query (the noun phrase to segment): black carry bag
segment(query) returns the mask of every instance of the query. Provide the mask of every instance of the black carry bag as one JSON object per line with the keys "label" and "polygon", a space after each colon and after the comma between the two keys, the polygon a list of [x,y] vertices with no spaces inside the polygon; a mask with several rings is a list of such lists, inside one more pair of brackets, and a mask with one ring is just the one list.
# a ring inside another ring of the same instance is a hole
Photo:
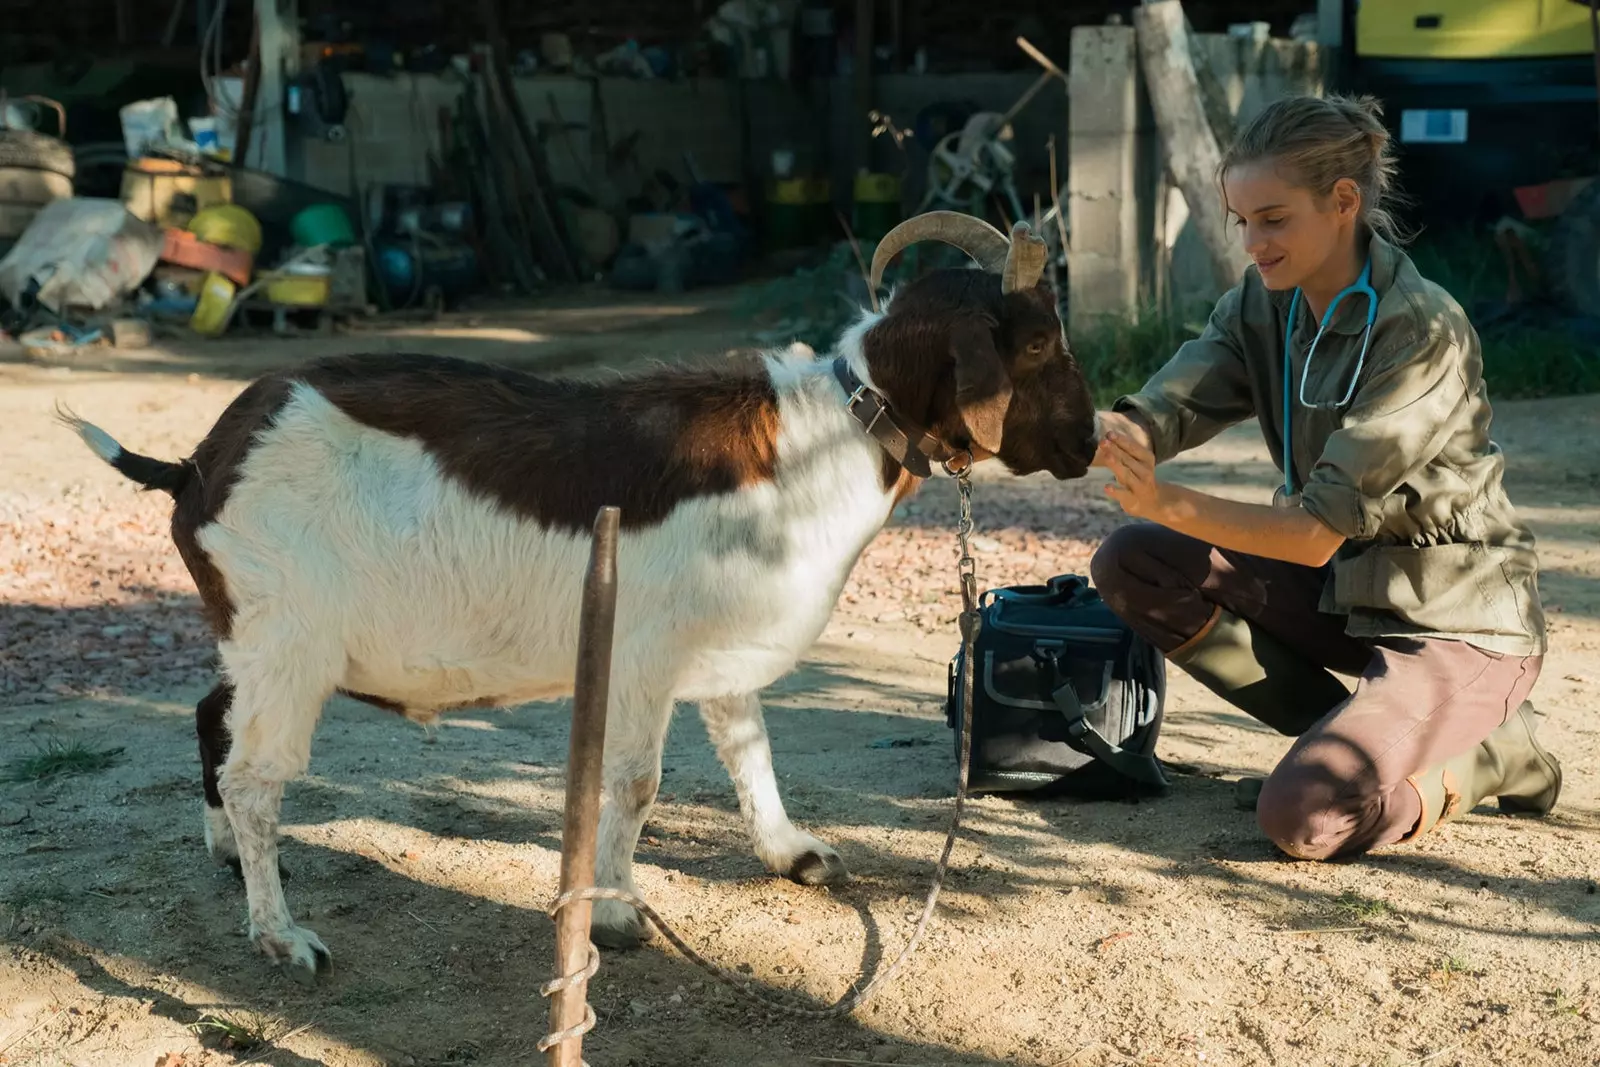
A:
{"label": "black carry bag", "polygon": [[[973,731],[969,783],[971,792],[1046,792],[1097,798],[1122,798],[1166,792],[1168,782],[1154,754],[1164,710],[1165,660],[1161,653],[1114,615],[1082,576],[1061,574],[1042,586],[1018,586],[988,590],[980,600],[981,627],[974,650]],[[950,664],[946,721],[955,732],[958,759],[961,745],[961,651]]]}

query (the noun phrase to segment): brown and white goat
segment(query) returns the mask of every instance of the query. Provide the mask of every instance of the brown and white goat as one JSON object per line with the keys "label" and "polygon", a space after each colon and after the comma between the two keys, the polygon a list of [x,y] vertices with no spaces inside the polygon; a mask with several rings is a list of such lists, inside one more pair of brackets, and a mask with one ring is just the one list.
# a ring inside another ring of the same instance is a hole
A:
{"label": "brown and white goat", "polygon": [[[825,359],[800,346],[716,370],[663,369],[599,384],[552,380],[480,363],[422,355],[351,355],[259,377],[233,401],[190,457],[173,464],[130,453],[94,425],[62,415],[97,455],[138,484],[174,495],[172,533],[216,632],[223,679],[197,706],[208,851],[242,870],[253,943],[304,979],[330,962],[321,939],[293,921],[281,887],[276,836],[283,785],[308,769],[313,732],[327,697],[343,691],[425,722],[450,709],[556,698],[572,691],[581,582],[592,521],[600,506],[619,505],[618,594],[597,876],[601,885],[632,889],[631,858],[660,781],[662,745],[675,702],[695,701],[736,790],[756,855],[772,870],[806,884],[834,883],[847,875],[836,851],[790,822],[778,793],[758,692],[790,670],[823,630],[852,565],[901,499],[946,455],[997,457],[1013,472],[1082,477],[1094,452],[1094,410],[1041,274],[1043,246],[1021,226],[1010,238],[971,216],[934,213],[903,222],[878,247],[872,290],[891,256],[914,240],[945,240],[985,268],[937,270],[902,288],[883,311],[863,314]],[[594,909],[594,940],[613,947],[636,943],[646,931],[633,908],[603,900]]]}

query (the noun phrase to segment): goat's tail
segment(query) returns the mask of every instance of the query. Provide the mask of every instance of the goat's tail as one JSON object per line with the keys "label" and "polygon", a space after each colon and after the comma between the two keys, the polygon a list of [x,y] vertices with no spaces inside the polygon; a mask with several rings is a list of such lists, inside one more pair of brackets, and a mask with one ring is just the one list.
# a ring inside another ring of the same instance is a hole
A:
{"label": "goat's tail", "polygon": [[168,462],[128,451],[104,431],[57,404],[55,417],[58,422],[75,432],[94,453],[125,477],[147,490],[160,490],[175,496],[188,484],[195,468],[188,462]]}

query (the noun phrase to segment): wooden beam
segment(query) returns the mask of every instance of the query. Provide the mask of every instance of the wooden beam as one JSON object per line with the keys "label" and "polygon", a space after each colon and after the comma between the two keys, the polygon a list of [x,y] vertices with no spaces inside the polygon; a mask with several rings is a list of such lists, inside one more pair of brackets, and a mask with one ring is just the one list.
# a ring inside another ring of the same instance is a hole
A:
{"label": "wooden beam", "polygon": [[1133,12],[1137,33],[1139,55],[1168,166],[1183,196],[1211,263],[1214,283],[1220,292],[1236,285],[1249,259],[1228,230],[1216,178],[1222,154],[1207,116],[1201,85],[1194,66],[1183,7],[1179,0],[1148,1]]}

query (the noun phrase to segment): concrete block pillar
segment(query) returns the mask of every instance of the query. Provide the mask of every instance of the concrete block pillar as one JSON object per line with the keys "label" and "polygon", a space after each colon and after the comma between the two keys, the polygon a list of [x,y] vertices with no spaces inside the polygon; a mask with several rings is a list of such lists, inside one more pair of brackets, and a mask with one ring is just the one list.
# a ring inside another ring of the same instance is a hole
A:
{"label": "concrete block pillar", "polygon": [[1070,230],[1068,258],[1069,330],[1085,326],[1102,316],[1128,317],[1137,311],[1143,294],[1144,248],[1153,230],[1152,196],[1146,194],[1150,165],[1149,141],[1153,127],[1139,66],[1135,30],[1130,26],[1079,26],[1072,31],[1069,75],[1068,216]]}

